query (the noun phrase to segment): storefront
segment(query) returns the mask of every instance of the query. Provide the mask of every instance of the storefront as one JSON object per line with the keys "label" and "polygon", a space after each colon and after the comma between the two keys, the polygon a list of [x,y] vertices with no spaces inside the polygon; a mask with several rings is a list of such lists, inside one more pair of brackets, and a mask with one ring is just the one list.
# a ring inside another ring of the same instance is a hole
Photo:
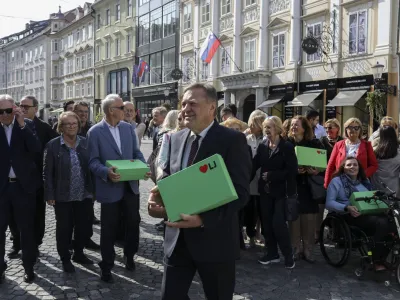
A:
{"label": "storefront", "polygon": [[270,86],[267,100],[262,103],[256,108],[262,110],[271,116],[277,116],[283,120],[285,115],[286,115],[285,110],[285,103],[292,100],[294,96],[295,84],[292,83],[284,85]]}
{"label": "storefront", "polygon": [[165,103],[169,103],[173,109],[177,109],[178,103],[177,82],[172,82],[174,83],[170,83],[155,85],[143,86],[132,89],[132,94],[136,108],[138,109],[142,118],[147,117],[151,118],[151,113],[153,108],[160,106]]}

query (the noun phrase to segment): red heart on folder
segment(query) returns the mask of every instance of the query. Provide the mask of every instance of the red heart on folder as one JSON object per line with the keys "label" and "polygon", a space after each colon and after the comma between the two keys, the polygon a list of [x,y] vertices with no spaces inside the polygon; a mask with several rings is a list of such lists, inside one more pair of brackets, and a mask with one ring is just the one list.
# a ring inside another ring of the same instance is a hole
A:
{"label": "red heart on folder", "polygon": [[129,160],[132,162],[134,162],[134,159]]}
{"label": "red heart on folder", "polygon": [[320,152],[322,151],[317,151],[318,154],[322,153]]}
{"label": "red heart on folder", "polygon": [[206,173],[208,169],[208,168],[207,164],[204,165],[199,168],[199,169],[202,173]]}

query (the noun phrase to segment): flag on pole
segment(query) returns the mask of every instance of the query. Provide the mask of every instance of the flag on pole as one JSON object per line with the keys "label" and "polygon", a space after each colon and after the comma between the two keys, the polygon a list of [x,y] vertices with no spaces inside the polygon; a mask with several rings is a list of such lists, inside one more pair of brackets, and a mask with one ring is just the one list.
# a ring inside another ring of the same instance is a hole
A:
{"label": "flag on pole", "polygon": [[149,67],[147,62],[141,59],[140,59],[138,67],[137,75],[138,77],[142,77],[143,73],[146,71],[148,71]]}
{"label": "flag on pole", "polygon": [[214,55],[218,49],[221,44],[220,40],[217,38],[213,32],[209,32],[209,33],[202,45],[202,46],[200,50],[200,56],[201,60],[207,63],[210,63]]}

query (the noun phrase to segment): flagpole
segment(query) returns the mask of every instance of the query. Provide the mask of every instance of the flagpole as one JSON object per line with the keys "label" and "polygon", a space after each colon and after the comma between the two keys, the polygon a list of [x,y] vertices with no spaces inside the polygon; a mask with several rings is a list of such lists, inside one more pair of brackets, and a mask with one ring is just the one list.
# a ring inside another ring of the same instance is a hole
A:
{"label": "flagpole", "polygon": [[243,73],[243,71],[236,63],[232,58],[230,54],[227,51],[223,45],[221,41],[216,35],[213,31],[212,33],[215,37],[220,43],[220,45],[223,49],[229,58],[233,63],[238,70],[242,73]]}

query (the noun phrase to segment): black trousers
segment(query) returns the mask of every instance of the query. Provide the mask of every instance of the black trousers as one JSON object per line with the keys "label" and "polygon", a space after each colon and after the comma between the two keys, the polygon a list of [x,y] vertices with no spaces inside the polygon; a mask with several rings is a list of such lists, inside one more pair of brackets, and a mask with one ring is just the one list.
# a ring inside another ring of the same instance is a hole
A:
{"label": "black trousers", "polygon": [[254,238],[256,235],[256,229],[257,221],[259,216],[258,209],[259,201],[260,197],[257,195],[251,195],[248,202],[244,208],[244,225],[246,228],[246,233],[249,238]]}
{"label": "black trousers", "polygon": [[[22,262],[25,269],[28,270],[32,268],[36,260],[36,250],[35,231],[34,227],[35,223],[35,214],[34,214],[36,206],[35,193],[30,194],[25,191],[18,181],[14,183],[7,183],[4,192],[0,197],[0,258],[3,259],[5,254],[5,240],[7,227],[12,216],[14,219],[19,230],[19,235],[15,235],[14,238],[19,240],[22,251]],[[3,269],[0,265],[0,272]]]}
{"label": "black trousers", "polygon": [[58,202],[54,205],[56,217],[56,234],[57,250],[60,257],[61,261],[69,261],[71,255],[69,249],[71,239],[74,231],[74,241],[73,245],[75,254],[82,254],[85,245],[89,238],[90,231],[92,227],[91,220],[92,199],[85,199],[81,201]]}
{"label": "black trousers", "polygon": [[[43,243],[43,239],[45,232],[45,224],[46,208],[46,204],[44,200],[44,191],[43,187],[38,189],[36,196],[36,205],[34,223],[35,237],[36,243],[38,247]],[[13,237],[13,249],[21,250],[20,239],[14,237],[21,236],[15,219],[11,213],[9,224],[9,228],[11,233]]]}
{"label": "black trousers", "polygon": [[188,292],[194,276],[197,271],[201,279],[203,286],[206,299],[211,300],[232,300],[235,284],[235,261],[217,262],[201,262],[193,260],[186,246],[181,233],[174,250],[170,258],[164,258],[164,271],[162,283],[162,300],[185,300],[189,299]]}
{"label": "black trousers", "polygon": [[134,194],[131,190],[130,186],[126,184],[124,196],[120,201],[112,203],[101,203],[101,236],[100,241],[102,260],[99,265],[103,271],[108,271],[112,269],[114,265],[115,255],[114,244],[116,240],[120,222],[120,217],[122,210],[125,226],[124,253],[127,258],[132,258],[137,253],[139,245],[139,235],[140,231],[139,227],[140,221],[139,206],[140,208],[139,195]]}
{"label": "black trousers", "polygon": [[276,198],[269,195],[263,194],[260,198],[260,210],[261,224],[263,228],[263,232],[266,243],[268,246],[268,255],[273,256],[278,256],[278,244],[281,251],[285,258],[292,256],[292,249],[288,226],[286,221],[285,212],[286,198]]}

